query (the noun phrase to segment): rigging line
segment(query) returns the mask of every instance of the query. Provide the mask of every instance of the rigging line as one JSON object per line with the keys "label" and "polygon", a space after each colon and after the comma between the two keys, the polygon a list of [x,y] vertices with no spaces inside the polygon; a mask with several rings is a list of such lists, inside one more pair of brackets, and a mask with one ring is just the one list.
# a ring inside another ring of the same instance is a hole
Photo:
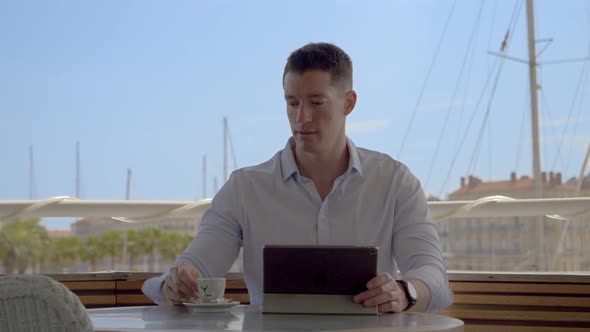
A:
{"label": "rigging line", "polygon": [[581,58],[572,58],[556,60],[548,61],[544,61],[537,64],[539,65],[550,65],[557,64],[574,63],[590,61],[590,57],[585,57]]}
{"label": "rigging line", "polygon": [[476,141],[474,152],[468,168],[467,174],[471,174],[474,170],[476,164],[481,150],[481,144],[489,116],[493,100],[499,79],[501,75],[502,70],[505,60],[501,60],[490,94],[488,105],[486,110],[482,124],[480,128],[478,139]]}
{"label": "rigging line", "polygon": [[580,75],[572,102],[569,110],[566,124],[563,130],[557,152],[552,166],[554,169],[559,158],[562,144],[563,144],[565,135],[568,128],[572,113],[575,107],[582,84],[583,78],[585,77],[586,67],[587,67],[585,62],[581,71],[580,70]]}
{"label": "rigging line", "polygon": [[[578,126],[580,122],[581,118],[582,111],[584,108],[584,104],[587,94],[583,93],[581,95],[580,102],[578,103],[579,109],[577,114],[575,118],[573,132],[571,136],[576,137]],[[566,174],[570,164],[574,144],[570,144],[569,147],[566,160],[566,166],[564,170],[563,169],[563,174]],[[588,79],[590,72],[588,69],[586,75],[584,79],[582,91],[585,91],[587,88]]]}
{"label": "rigging line", "polygon": [[[486,112],[480,129],[479,134],[470,163],[468,169],[467,174],[472,174],[474,171],[477,163],[479,159],[483,138],[488,122],[492,104],[503,67],[505,63],[505,58],[500,58],[502,59],[500,63],[496,77],[493,84]],[[509,32],[514,30],[512,29],[517,22],[520,15],[513,15],[513,21],[511,22],[512,28],[509,28],[507,32],[504,40],[502,43],[501,50],[505,52],[508,50],[512,36]],[[515,10],[518,10],[518,14],[520,12],[518,8],[515,7]]]}
{"label": "rigging line", "polygon": [[482,1],[478,11],[478,15],[476,17],[470,38],[468,42],[458,76],[451,99],[449,100],[451,101],[446,113],[443,125],[440,132],[437,142],[434,155],[431,161],[425,185],[427,187],[429,183],[434,165],[438,156],[443,139],[451,112],[455,104],[456,98],[460,85],[461,80],[469,55],[473,49],[472,46],[476,35],[479,30],[479,24],[481,21],[481,16],[485,1]]}
{"label": "rigging line", "polygon": [[[488,49],[491,49],[491,44],[493,32],[495,27],[496,15],[498,1],[492,1],[493,4],[492,11],[491,26],[489,31],[488,44]],[[489,62],[487,62],[488,72],[488,74],[491,73],[491,67]],[[486,59],[490,59],[487,56]]]}
{"label": "rigging line", "polygon": [[505,55],[510,41],[514,33],[523,5],[525,0],[521,0],[520,2],[516,1],[514,7],[513,12],[509,21],[509,24],[503,40],[501,44],[500,50]]}
{"label": "rigging line", "polygon": [[[488,123],[491,107],[499,79],[506,59],[502,57],[492,88],[488,104],[475,146],[472,154],[472,158],[468,167],[467,174],[472,174],[474,171],[479,158],[482,146],[483,137]],[[514,11],[510,21],[509,27],[502,42],[500,50],[505,53],[507,52],[513,35],[509,31],[514,31],[514,27],[518,21],[520,10],[518,3],[515,3]]]}
{"label": "rigging line", "polygon": [[400,148],[398,153],[397,158],[400,159],[408,136],[411,129],[413,125],[414,120],[423,97],[426,87],[435,64],[438,57],[439,52],[452,16],[454,12],[456,6],[457,0],[454,0],[451,8],[447,17],[440,37],[436,47],[435,52],[427,72],[425,79],[423,83],[416,103],[411,116],[410,120],[403,137]]}
{"label": "rigging line", "polygon": [[590,54],[590,2],[586,1],[586,3],[585,3],[587,8],[586,13],[587,20],[586,21],[588,25],[587,35],[588,39],[588,52],[586,53]]}
{"label": "rigging line", "polygon": [[[471,115],[465,128],[462,132],[463,132],[463,139],[459,141],[459,145],[455,151],[453,158],[449,167],[447,173],[444,183],[439,192],[439,197],[441,197],[450,177],[452,170],[464,143],[465,143],[468,130],[470,128],[475,116],[478,112],[474,111]],[[477,110],[482,101],[488,86],[491,80],[492,75],[488,75],[485,82],[477,102],[474,108],[474,110]],[[498,64],[500,58],[496,58],[493,67],[495,68]]]}
{"label": "rigging line", "polygon": [[229,129],[229,125],[227,129],[228,131],[228,136],[229,140],[230,148],[232,154],[232,158],[233,162],[234,170],[236,170],[238,169],[236,156],[235,153],[235,149],[234,149],[232,137],[230,127]]}
{"label": "rigging line", "polygon": [[523,142],[524,131],[524,127],[526,119],[527,110],[526,93],[528,85],[528,79],[529,78],[525,79],[525,89],[523,89],[523,97],[522,114],[520,128],[518,145],[517,146],[517,152],[515,166],[514,171],[517,172],[519,168],[521,153]]}
{"label": "rigging line", "polygon": [[[558,137],[554,134],[552,129],[550,129],[554,123],[551,110],[551,107],[544,93],[543,89],[540,89],[541,101],[544,107],[540,108],[541,112],[543,116],[548,121],[541,121],[543,124],[542,129],[546,127],[550,128],[545,131],[551,131],[546,136],[541,133],[542,137],[548,137],[542,140],[543,147],[545,151],[548,151],[548,144],[549,146],[548,140],[552,137]],[[544,165],[549,165],[549,162],[546,160],[544,160]],[[555,167],[553,167],[548,170],[555,170]],[[545,158],[548,158],[545,152]]]}
{"label": "rigging line", "polygon": [[488,180],[492,180],[492,175],[493,155],[493,144],[492,146],[493,137],[492,133],[493,133],[492,127],[492,123],[491,118],[488,122],[487,126],[488,140]]}
{"label": "rigging line", "polygon": [[[469,95],[471,83],[472,73],[472,69],[474,64],[475,52],[472,52],[469,59],[467,73],[465,88],[463,92],[462,100],[461,105],[461,109],[459,113],[458,128],[462,128],[462,124],[463,114],[465,113],[467,101]],[[457,130],[457,134],[455,142],[455,146],[458,146],[460,144],[461,136],[461,131]],[[492,71],[488,71],[488,75],[491,75]]]}
{"label": "rigging line", "polygon": [[[550,128],[543,130],[547,132],[552,131],[547,135],[543,135],[543,132],[540,133],[541,137],[553,137],[554,134],[551,128],[553,123],[553,118],[551,110],[552,108],[549,103],[544,92],[544,72],[542,66],[539,69],[539,81],[541,101],[545,107],[540,107],[541,115],[543,116],[541,119],[542,125],[541,129]],[[545,153],[543,155],[545,159],[543,165],[549,166],[549,162],[547,160],[549,154]],[[542,148],[544,147],[546,152],[548,149],[548,145],[547,140],[541,140],[543,145]],[[545,122],[543,118],[547,118]],[[547,114],[547,116],[544,115]]]}
{"label": "rigging line", "polygon": [[[438,195],[441,197],[443,192],[447,185],[451,175],[454,165],[456,162],[459,154],[466,139],[468,131],[467,129],[471,127],[471,123],[472,123],[477,112],[473,112],[463,133],[464,133],[463,138],[460,142],[459,146],[456,150],[448,170],[446,177],[440,190]],[[508,32],[515,29],[511,29],[516,25],[520,16],[521,8],[525,1],[519,1],[521,2],[516,2],[510,22],[508,30],[505,36],[501,47],[503,52],[506,52],[512,38],[512,35],[508,33]],[[492,77],[491,73],[493,73],[501,58],[496,58],[496,62],[495,60],[492,71],[488,74],[482,90],[474,109],[477,110],[482,101],[489,83],[490,83]]]}
{"label": "rigging line", "polygon": [[509,23],[509,31],[512,31],[515,25],[519,18],[522,6],[523,5],[525,0],[520,0],[522,1],[516,1],[515,4]]}

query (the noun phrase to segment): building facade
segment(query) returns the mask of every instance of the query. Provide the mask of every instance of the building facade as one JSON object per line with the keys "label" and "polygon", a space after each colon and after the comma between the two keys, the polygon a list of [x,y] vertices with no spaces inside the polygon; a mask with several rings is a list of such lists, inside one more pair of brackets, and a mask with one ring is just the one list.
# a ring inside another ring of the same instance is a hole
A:
{"label": "building facade", "polygon": [[[590,214],[570,218],[526,217],[467,218],[452,218],[436,221],[447,265],[449,270],[504,271],[590,271]],[[534,184],[532,178],[525,176],[517,177],[514,171],[508,180],[485,182],[474,176],[461,179],[461,187],[449,194],[449,200],[474,200],[493,195],[500,195],[519,199],[534,198]],[[543,198],[550,198],[590,196],[590,191],[586,182],[579,191],[574,182],[563,183],[561,173],[542,173]]]}
{"label": "building facade", "polygon": [[166,218],[154,220],[135,222],[125,222],[124,219],[109,217],[88,217],[79,219],[71,225],[71,231],[74,236],[82,239],[86,239],[90,236],[100,236],[111,230],[119,231],[138,230],[142,230],[148,228],[158,228],[163,231],[170,232],[176,232],[192,236],[195,236],[198,230],[201,218],[199,217]]}

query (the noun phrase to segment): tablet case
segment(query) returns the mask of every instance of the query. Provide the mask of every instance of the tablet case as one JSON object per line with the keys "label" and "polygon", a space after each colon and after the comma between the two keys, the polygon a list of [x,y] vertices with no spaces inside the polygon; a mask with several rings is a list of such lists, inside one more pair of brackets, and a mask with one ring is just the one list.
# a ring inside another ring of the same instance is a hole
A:
{"label": "tablet case", "polygon": [[378,314],[377,307],[366,308],[359,304],[354,303],[351,298],[367,289],[365,284],[377,274],[377,259],[378,251],[377,247],[329,246],[294,246],[266,245],[263,250],[264,282],[263,313],[307,313],[330,314]]}

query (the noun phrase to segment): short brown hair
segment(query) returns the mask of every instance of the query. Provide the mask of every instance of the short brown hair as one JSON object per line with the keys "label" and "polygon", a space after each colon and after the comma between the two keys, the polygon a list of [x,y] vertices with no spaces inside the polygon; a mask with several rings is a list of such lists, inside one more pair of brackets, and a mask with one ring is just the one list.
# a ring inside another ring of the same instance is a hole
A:
{"label": "short brown hair", "polygon": [[288,72],[293,72],[301,74],[308,70],[321,70],[329,72],[331,76],[332,83],[348,83],[352,88],[352,62],[349,56],[340,48],[334,44],[326,43],[310,43],[291,53],[284,68],[283,81]]}

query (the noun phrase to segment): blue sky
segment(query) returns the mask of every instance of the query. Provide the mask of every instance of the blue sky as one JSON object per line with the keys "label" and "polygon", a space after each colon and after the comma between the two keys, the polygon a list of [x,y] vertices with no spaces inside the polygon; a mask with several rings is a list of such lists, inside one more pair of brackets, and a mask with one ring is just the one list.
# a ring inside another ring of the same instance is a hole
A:
{"label": "blue sky", "polygon": [[[222,117],[228,116],[238,168],[263,162],[284,146],[289,134],[281,83],[282,69],[290,52],[310,41],[327,41],[341,46],[353,58],[358,105],[348,120],[348,133],[358,146],[383,151],[406,163],[422,181],[427,193],[444,196],[458,187],[460,177],[472,173],[486,180],[506,179],[513,169],[520,174],[531,174],[531,148],[527,66],[507,60],[503,65],[487,122],[482,125],[491,90],[483,85],[498,59],[487,52],[498,51],[514,9],[521,1],[422,0],[416,1],[201,1],[0,1],[0,200],[27,199],[29,194],[29,145],[35,148],[35,198],[75,194],[75,144],[81,142],[82,199],[124,199],[127,167],[133,169],[132,200],[192,200],[202,197],[201,156],[208,155],[208,196],[213,194],[213,176],[222,181]],[[590,64],[569,63],[539,67],[543,170],[562,171],[566,179],[578,174],[590,137]],[[538,62],[589,56],[590,52],[590,2],[582,0],[556,1],[540,0],[536,2],[537,38],[554,38]],[[527,58],[525,14],[522,6],[507,53],[518,58]],[[419,96],[451,8],[450,22],[419,103]],[[57,220],[48,226],[60,229],[66,222]],[[440,135],[448,112],[448,125]],[[408,132],[403,151],[400,143]],[[459,78],[460,68],[465,60],[463,75]],[[415,110],[413,125],[406,131]],[[476,145],[483,127],[481,144]],[[473,32],[474,42],[467,47]]]}

